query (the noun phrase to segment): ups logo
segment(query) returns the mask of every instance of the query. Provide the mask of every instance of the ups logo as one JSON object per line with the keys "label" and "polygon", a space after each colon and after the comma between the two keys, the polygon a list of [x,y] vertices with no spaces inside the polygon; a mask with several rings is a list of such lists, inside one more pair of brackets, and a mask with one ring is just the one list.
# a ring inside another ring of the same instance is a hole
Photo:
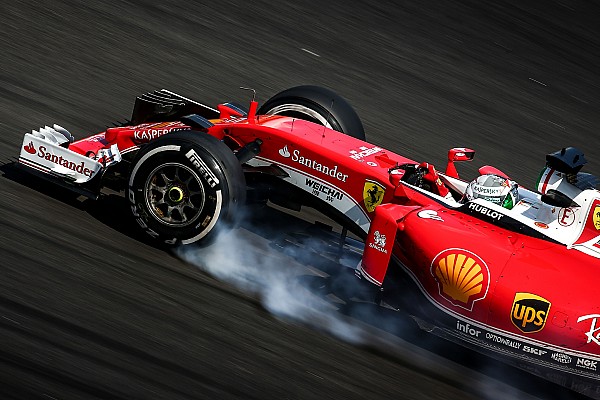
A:
{"label": "ups logo", "polygon": [[525,333],[532,333],[541,331],[544,327],[548,316],[551,303],[542,297],[528,293],[516,293],[513,303],[511,314],[512,323],[520,330]]}

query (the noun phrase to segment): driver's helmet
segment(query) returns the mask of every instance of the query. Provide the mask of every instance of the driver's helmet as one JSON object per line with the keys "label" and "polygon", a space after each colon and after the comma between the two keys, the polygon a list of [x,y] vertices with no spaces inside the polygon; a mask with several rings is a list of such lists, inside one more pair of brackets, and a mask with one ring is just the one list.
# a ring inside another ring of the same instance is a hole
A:
{"label": "driver's helmet", "polygon": [[513,181],[495,174],[486,174],[478,177],[468,184],[465,193],[466,200],[469,201],[478,198],[486,200],[508,209],[512,209],[519,199],[518,192],[518,185]]}

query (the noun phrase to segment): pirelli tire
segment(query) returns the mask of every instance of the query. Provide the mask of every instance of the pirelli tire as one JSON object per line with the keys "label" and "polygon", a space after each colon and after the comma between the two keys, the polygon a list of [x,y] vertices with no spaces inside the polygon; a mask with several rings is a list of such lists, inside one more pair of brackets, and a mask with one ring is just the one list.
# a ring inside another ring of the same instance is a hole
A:
{"label": "pirelli tire", "polygon": [[134,218],[144,231],[153,238],[168,246],[196,244],[207,244],[213,241],[220,230],[234,226],[239,220],[241,206],[245,203],[246,185],[241,165],[231,150],[219,140],[202,132],[186,131],[168,134],[153,141],[140,150],[133,161],[129,176],[127,194]]}
{"label": "pirelli tire", "polygon": [[347,101],[335,92],[323,87],[308,85],[303,85],[290,88],[275,95],[265,102],[257,112],[262,115],[282,115],[311,121],[346,134],[364,141],[366,137],[362,123],[357,113]]}

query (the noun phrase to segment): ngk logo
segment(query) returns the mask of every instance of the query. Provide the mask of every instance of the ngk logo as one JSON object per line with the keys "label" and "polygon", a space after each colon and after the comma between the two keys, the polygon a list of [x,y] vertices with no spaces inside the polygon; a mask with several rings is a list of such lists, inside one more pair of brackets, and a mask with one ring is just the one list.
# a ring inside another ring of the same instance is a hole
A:
{"label": "ngk logo", "polygon": [[596,371],[597,365],[597,361],[595,361],[587,359],[583,359],[579,358],[576,365],[578,367]]}

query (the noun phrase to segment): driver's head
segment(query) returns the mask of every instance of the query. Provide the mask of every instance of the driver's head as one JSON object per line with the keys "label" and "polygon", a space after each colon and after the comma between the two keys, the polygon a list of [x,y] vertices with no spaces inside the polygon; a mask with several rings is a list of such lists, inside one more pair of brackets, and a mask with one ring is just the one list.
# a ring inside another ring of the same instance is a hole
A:
{"label": "driver's head", "polygon": [[486,174],[478,177],[467,185],[465,196],[467,202],[477,198],[483,199],[499,205],[511,210],[518,200],[518,185],[513,181],[494,174]]}

